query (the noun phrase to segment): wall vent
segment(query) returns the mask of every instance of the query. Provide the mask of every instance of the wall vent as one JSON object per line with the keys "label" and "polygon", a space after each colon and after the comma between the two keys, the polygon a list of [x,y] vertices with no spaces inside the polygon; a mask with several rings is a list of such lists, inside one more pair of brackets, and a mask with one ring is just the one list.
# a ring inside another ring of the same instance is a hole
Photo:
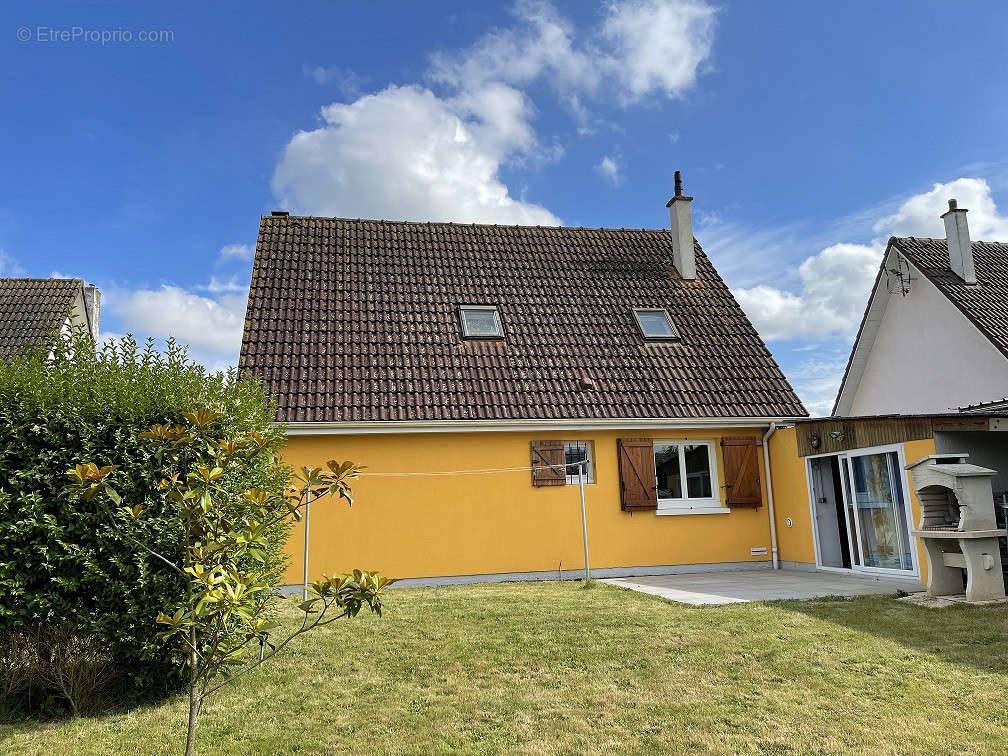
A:
{"label": "wall vent", "polygon": [[754,547],[750,549],[751,556],[759,556],[766,555],[768,552],[766,547]]}

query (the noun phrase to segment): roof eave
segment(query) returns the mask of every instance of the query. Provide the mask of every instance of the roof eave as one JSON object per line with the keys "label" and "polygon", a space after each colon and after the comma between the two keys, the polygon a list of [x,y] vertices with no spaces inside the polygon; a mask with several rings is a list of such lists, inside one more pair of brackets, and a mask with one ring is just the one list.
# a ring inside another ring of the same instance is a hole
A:
{"label": "roof eave", "polygon": [[333,422],[298,422],[278,423],[286,427],[287,435],[326,435],[479,432],[614,430],[679,430],[703,428],[762,428],[774,423],[792,423],[810,418],[806,416],[678,418],[550,419],[523,419],[484,421],[455,420]]}

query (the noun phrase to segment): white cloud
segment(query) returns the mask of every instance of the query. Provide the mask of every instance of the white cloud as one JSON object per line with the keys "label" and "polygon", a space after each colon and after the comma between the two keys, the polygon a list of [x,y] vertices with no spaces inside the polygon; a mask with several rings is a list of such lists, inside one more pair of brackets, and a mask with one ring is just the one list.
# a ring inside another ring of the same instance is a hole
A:
{"label": "white cloud", "polygon": [[320,85],[332,84],[346,97],[354,97],[358,96],[366,79],[352,70],[333,65],[327,66],[305,64],[302,69],[305,76],[312,79]]}
{"label": "white cloud", "polygon": [[111,287],[103,300],[104,306],[118,318],[121,330],[132,333],[139,342],[151,336],[158,340],[172,337],[191,348],[191,356],[211,368],[236,364],[240,345],[248,293],[234,293],[211,297],[200,296],[175,285],[165,285],[158,289],[141,289],[132,291]]}
{"label": "white cloud", "polygon": [[247,292],[249,288],[249,279],[248,275],[235,275],[225,280],[221,279],[216,276],[212,276],[208,284],[196,287],[197,289],[206,291],[213,295],[242,292]]}
{"label": "white cloud", "polygon": [[825,416],[831,412],[846,365],[846,357],[826,356],[818,359],[805,360],[790,372],[795,389],[809,413],[814,416]]}
{"label": "white cloud", "polygon": [[0,249],[0,275],[4,276],[13,277],[25,276],[27,271],[17,262],[17,260],[8,254],[2,249]]}
{"label": "white cloud", "polygon": [[603,58],[603,64],[624,88],[623,100],[633,102],[655,91],[660,91],[670,98],[679,96],[694,83],[700,66],[708,57],[712,48],[715,10],[706,3],[695,0],[639,0],[609,6],[602,30],[602,38],[611,45],[611,52]]}
{"label": "white cloud", "polygon": [[735,296],[764,339],[775,340],[849,332],[860,323],[862,311],[879,266],[881,249],[872,246],[852,244],[835,244],[806,259],[797,269],[801,287],[798,294],[769,285],[734,289]]}
{"label": "white cloud", "polygon": [[[518,0],[512,27],[490,32],[466,50],[432,54],[428,80],[436,89],[413,85],[392,85],[348,103],[333,103],[321,109],[322,126],[295,134],[285,149],[273,176],[273,190],[279,201],[296,212],[328,215],[555,225],[561,221],[545,207],[512,194],[501,178],[502,167],[513,165],[538,165],[561,157],[562,144],[542,145],[531,125],[536,111],[524,88],[541,79],[587,131],[588,101],[626,106],[656,92],[674,98],[694,84],[700,66],[710,55],[715,10],[701,0],[635,0],[605,4],[599,25],[594,30],[580,31],[547,1]],[[320,82],[339,74],[318,66],[305,73]]]}
{"label": "white cloud", "polygon": [[777,340],[834,335],[850,339],[860,321],[889,236],[918,236],[944,238],[944,226],[939,216],[946,210],[948,199],[955,198],[970,211],[968,217],[972,239],[1008,239],[1008,218],[999,213],[986,180],[979,178],[959,178],[947,183],[936,183],[929,191],[914,195],[899,203],[895,211],[881,216],[876,211],[874,223],[866,216],[863,221],[878,236],[866,244],[835,243],[804,260],[797,269],[797,291],[769,284],[733,288],[736,297],[763,337],[769,340]]}
{"label": "white cloud", "polygon": [[219,264],[230,260],[251,261],[254,255],[254,249],[251,245],[245,244],[230,244],[221,248],[218,258]]}
{"label": "white cloud", "polygon": [[352,217],[558,225],[559,219],[542,206],[511,197],[507,186],[498,178],[502,163],[512,157],[532,154],[537,143],[528,122],[532,106],[518,90],[502,85],[489,85],[483,89],[446,99],[418,86],[392,86],[349,104],[333,103],[322,110],[325,126],[296,134],[288,144],[273,177],[273,190],[282,203],[297,212]]}
{"label": "white cloud", "polygon": [[595,170],[605,178],[612,182],[613,185],[618,185],[622,183],[622,167],[616,159],[608,155],[604,155],[599,164],[595,166]]}
{"label": "white cloud", "polygon": [[915,195],[903,202],[895,213],[879,219],[873,226],[873,230],[886,236],[920,236],[938,238],[945,238],[944,225],[939,216],[948,210],[948,199],[957,199],[959,207],[969,209],[968,220],[971,238],[975,240],[1008,241],[1008,218],[999,213],[987,181],[982,178],[962,177],[946,183],[935,183],[930,191]]}
{"label": "white cloud", "polygon": [[462,53],[437,53],[432,56],[431,79],[461,89],[477,88],[493,81],[522,86],[542,77],[561,95],[561,99],[577,113],[583,108],[583,97],[602,97],[628,105],[656,91],[675,98],[694,84],[700,67],[710,55],[713,39],[715,10],[703,0],[630,0],[605,4],[601,25],[595,30],[581,33],[548,2],[525,0],[515,4],[516,27],[492,31]]}

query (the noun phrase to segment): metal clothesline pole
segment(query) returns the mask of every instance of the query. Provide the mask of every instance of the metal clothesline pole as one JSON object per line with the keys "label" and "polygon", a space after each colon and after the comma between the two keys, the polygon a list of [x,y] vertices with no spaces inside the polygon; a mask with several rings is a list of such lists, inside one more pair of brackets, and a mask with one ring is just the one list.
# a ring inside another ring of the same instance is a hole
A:
{"label": "metal clothesline pole", "polygon": [[585,501],[584,493],[585,475],[585,471],[588,459],[584,459],[578,466],[580,470],[578,474],[581,512],[584,558],[585,582],[590,581],[590,570]]}
{"label": "metal clothesline pole", "polygon": [[310,523],[310,511],[311,495],[309,490],[306,496],[304,543],[303,576],[303,601],[308,601],[309,563],[309,545]]}

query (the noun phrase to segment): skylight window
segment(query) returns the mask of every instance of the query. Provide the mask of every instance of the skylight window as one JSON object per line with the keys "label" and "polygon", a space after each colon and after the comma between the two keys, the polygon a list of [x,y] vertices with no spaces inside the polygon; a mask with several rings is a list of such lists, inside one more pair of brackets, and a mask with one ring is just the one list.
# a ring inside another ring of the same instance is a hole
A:
{"label": "skylight window", "polygon": [[462,305],[460,309],[460,317],[462,328],[462,334],[464,338],[504,338],[499,312],[496,306]]}
{"label": "skylight window", "polygon": [[665,309],[650,309],[641,308],[633,310],[644,339],[653,340],[674,340],[679,338],[679,334]]}

